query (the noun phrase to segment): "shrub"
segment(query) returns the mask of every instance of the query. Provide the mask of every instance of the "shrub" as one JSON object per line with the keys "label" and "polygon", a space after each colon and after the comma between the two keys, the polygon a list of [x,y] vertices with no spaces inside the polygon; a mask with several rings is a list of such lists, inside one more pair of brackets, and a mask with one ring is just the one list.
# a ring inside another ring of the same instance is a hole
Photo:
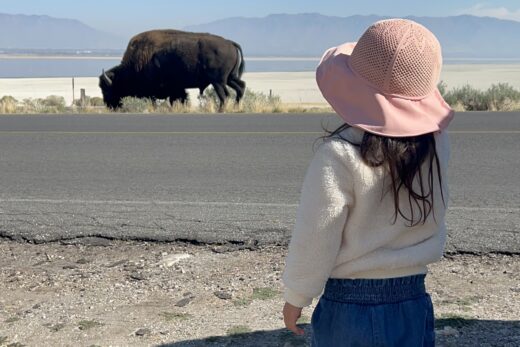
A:
{"label": "shrub", "polygon": [[[232,89],[228,89],[230,95],[226,100],[224,107],[225,112],[261,113],[277,113],[283,111],[282,103],[280,97],[276,95],[267,95],[261,92],[254,92],[246,88],[245,92],[243,97],[238,105],[235,104],[236,92]],[[217,94],[213,87],[211,87],[206,89],[203,95],[199,97],[199,111],[201,112],[212,113],[217,112],[220,104]]]}
{"label": "shrub", "polygon": [[449,105],[457,110],[474,111],[512,111],[520,109],[520,91],[506,83],[493,84],[491,87],[484,91],[474,88],[469,85],[465,85],[448,91],[446,83],[442,82],[438,86],[441,94]]}
{"label": "shrub", "polygon": [[21,113],[64,113],[67,109],[64,98],[60,96],[51,95],[42,100],[41,98],[35,99],[29,98],[22,101],[20,109]]}
{"label": "shrub", "polygon": [[277,95],[267,95],[263,93],[259,92],[253,92],[248,89],[246,89],[243,99],[241,101],[241,108],[243,112],[252,113],[259,113],[268,112],[277,113],[282,112],[282,105],[281,98]]}
{"label": "shrub", "polygon": [[29,98],[23,100],[21,109],[22,113],[45,113],[44,107],[42,103],[42,99],[37,99]]}
{"label": "shrub", "polygon": [[66,108],[65,98],[61,96],[51,95],[42,100],[41,98],[41,104],[43,107],[45,113],[55,113],[64,112]]}
{"label": "shrub", "polygon": [[213,113],[217,112],[220,104],[217,94],[213,87],[210,87],[205,90],[203,94],[198,96],[199,105],[197,110],[202,113]]}
{"label": "shrub", "polygon": [[438,83],[437,87],[441,95],[445,98],[447,90],[447,84],[443,81],[442,80]]}
{"label": "shrub", "polygon": [[151,99],[145,98],[128,97],[124,97],[121,102],[121,106],[119,109],[120,112],[131,113],[149,113],[154,107],[154,103]]}
{"label": "shrub", "polygon": [[98,107],[105,106],[103,99],[100,97],[93,97],[91,98],[90,99],[90,106]]}
{"label": "shrub", "polygon": [[460,102],[464,106],[465,110],[472,111],[483,111],[488,109],[489,102],[488,97],[486,93],[480,90],[474,88],[468,85],[458,88],[454,89],[446,93],[447,102],[451,105]]}
{"label": "shrub", "polygon": [[489,101],[488,108],[491,111],[511,111],[520,109],[520,91],[516,89],[510,85],[506,83],[500,83],[497,85],[492,85],[487,91]]}
{"label": "shrub", "polygon": [[0,112],[1,114],[5,114],[16,113],[17,109],[17,105],[18,103],[16,99],[14,97],[10,96],[3,96],[0,100]]}

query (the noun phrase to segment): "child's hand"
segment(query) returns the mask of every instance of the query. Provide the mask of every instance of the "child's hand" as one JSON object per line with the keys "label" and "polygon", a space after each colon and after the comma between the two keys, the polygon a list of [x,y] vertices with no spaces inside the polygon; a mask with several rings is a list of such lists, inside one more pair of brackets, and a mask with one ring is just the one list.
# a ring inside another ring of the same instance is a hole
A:
{"label": "child's hand", "polygon": [[297,327],[296,323],[299,318],[300,318],[302,310],[302,308],[293,306],[287,302],[286,302],[283,309],[284,322],[287,328],[288,329],[297,335],[302,335],[304,334],[304,330],[298,327]]}

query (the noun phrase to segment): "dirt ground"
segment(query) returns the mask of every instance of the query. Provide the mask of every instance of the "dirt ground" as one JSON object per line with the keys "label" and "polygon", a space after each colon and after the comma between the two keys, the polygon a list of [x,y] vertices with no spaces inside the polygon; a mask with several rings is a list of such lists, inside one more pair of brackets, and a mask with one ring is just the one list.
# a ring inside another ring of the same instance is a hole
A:
{"label": "dirt ground", "polygon": [[[103,239],[81,239],[68,244],[56,243],[35,245],[0,239],[0,346],[260,346],[306,346],[310,333],[309,324],[312,308],[305,309],[301,322],[306,330],[306,338],[297,338],[283,328],[281,310],[283,303],[280,278],[287,248],[279,246],[258,248],[252,247],[110,241]],[[435,305],[437,346],[520,346],[520,255],[449,255],[431,267],[426,283]]]}

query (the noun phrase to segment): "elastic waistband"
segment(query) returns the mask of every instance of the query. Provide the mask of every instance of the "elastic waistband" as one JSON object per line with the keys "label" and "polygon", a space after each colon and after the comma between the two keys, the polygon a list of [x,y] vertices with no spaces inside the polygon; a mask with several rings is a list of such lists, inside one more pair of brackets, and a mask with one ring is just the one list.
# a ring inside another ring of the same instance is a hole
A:
{"label": "elastic waistband", "polygon": [[382,304],[393,303],[423,297],[426,293],[424,280],[426,275],[424,274],[410,276],[384,279],[329,279],[326,284],[323,296],[326,299],[339,302],[358,304]]}

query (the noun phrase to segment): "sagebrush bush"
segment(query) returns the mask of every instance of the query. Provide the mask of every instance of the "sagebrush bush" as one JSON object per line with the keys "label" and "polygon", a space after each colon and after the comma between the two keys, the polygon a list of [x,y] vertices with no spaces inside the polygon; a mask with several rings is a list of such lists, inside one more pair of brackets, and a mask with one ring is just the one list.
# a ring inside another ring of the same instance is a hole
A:
{"label": "sagebrush bush", "polygon": [[461,87],[448,90],[446,84],[441,81],[438,86],[440,92],[448,104],[456,110],[475,111],[509,111],[520,110],[520,91],[506,83],[494,84],[485,91],[474,88],[469,85],[465,85]]}
{"label": "sagebrush bush", "polygon": [[[274,113],[283,112],[283,109],[281,99],[278,95],[267,95],[261,92],[254,92],[246,88],[244,95],[238,105],[235,103],[236,93],[233,89],[229,89],[230,95],[226,100],[224,107],[224,112],[262,113]],[[212,113],[217,112],[220,104],[217,94],[213,87],[211,87],[206,89],[203,95],[199,97],[199,111]]]}
{"label": "sagebrush bush", "polygon": [[254,113],[259,113],[266,112],[277,113],[282,112],[282,105],[281,98],[277,95],[267,95],[263,93],[259,92],[253,92],[248,89],[246,89],[243,99],[241,101],[241,105],[243,112]]}
{"label": "sagebrush bush", "polygon": [[16,113],[18,101],[13,97],[11,96],[3,96],[0,100],[0,113],[3,114],[7,114]]}
{"label": "sagebrush bush", "polygon": [[147,98],[124,97],[121,102],[121,106],[118,111],[126,113],[149,113],[154,107],[154,103],[151,99]]}
{"label": "sagebrush bush", "polygon": [[487,90],[489,102],[488,107],[489,111],[507,111],[520,110],[520,91],[516,89],[510,85],[506,83],[500,83],[497,85],[493,85]]}
{"label": "sagebrush bush", "polygon": [[100,97],[91,97],[89,100],[90,106],[99,107],[105,106],[103,99]]}
{"label": "sagebrush bush", "polygon": [[66,106],[65,99],[60,96],[52,95],[43,99],[39,98],[34,99],[32,98],[24,99],[19,107],[20,113],[65,113],[68,109]]}
{"label": "sagebrush bush", "polygon": [[51,95],[44,99],[40,99],[41,101],[42,106],[46,113],[55,113],[64,112],[66,109],[66,103],[64,97],[61,96]]}

